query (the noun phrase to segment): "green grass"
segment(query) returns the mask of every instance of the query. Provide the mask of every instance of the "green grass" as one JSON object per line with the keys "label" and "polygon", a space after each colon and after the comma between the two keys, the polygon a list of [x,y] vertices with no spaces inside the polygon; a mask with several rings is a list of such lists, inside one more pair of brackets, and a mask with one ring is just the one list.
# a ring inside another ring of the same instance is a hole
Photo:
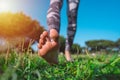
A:
{"label": "green grass", "polygon": [[52,65],[52,66],[47,63],[41,58],[36,55],[37,54],[26,53],[22,54],[18,54],[14,52],[11,53],[7,55],[1,54],[0,57],[0,80],[120,80],[120,56],[119,58],[118,54],[99,54],[95,56],[89,55],[90,54],[84,55],[73,55],[73,56],[75,59],[75,61],[70,63],[71,62],[66,62],[64,57],[61,54],[59,57],[59,64],[57,65]]}

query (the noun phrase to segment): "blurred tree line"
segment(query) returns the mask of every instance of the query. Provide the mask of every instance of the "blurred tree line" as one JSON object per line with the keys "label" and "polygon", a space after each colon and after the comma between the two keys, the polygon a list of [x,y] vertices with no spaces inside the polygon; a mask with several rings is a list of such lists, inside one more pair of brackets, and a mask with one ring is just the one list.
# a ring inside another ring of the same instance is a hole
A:
{"label": "blurred tree line", "polygon": [[[37,20],[32,20],[31,17],[28,16],[22,13],[23,12],[17,13],[13,13],[7,12],[9,13],[0,13],[0,52],[6,51],[8,49],[16,49],[17,51],[21,51],[28,49],[29,45],[34,43],[36,41],[38,42],[39,41],[39,37],[41,33],[45,30],[43,27],[44,26],[41,26]],[[72,45],[71,48],[71,53],[78,53],[76,54],[85,52],[86,49],[90,51],[88,52],[105,51],[115,51],[120,52],[120,39],[116,40],[118,41],[102,40],[90,40],[85,42],[86,46],[87,47],[82,47],[78,44],[77,43]],[[60,52],[63,52],[64,54],[65,44],[65,38],[62,36],[61,35],[59,39],[60,41]]]}
{"label": "blurred tree line", "polygon": [[31,17],[28,16],[22,13],[23,12],[17,13],[12,13],[8,12],[6,13],[0,13],[0,52],[5,51],[9,48],[12,49],[17,48],[18,50],[23,48],[24,49],[28,48],[29,44],[35,43],[34,42],[34,41],[38,41],[39,39],[40,34],[44,31],[43,25],[42,27],[37,20],[32,20]]}
{"label": "blurred tree line", "polygon": [[[71,53],[73,54],[77,54],[81,53],[82,49],[79,44],[76,43],[72,45],[71,48]],[[60,44],[60,48],[59,51],[63,53],[64,53],[65,49],[65,41],[66,39],[62,36],[60,36],[59,39]]]}
{"label": "blurred tree line", "polygon": [[120,50],[120,39],[116,40],[118,41],[104,40],[94,40],[86,41],[86,44],[89,49],[89,51],[93,52],[100,51],[104,51],[108,52],[112,51],[115,52],[119,52]]}
{"label": "blurred tree line", "polygon": [[[111,52],[109,51],[114,52],[120,52],[120,39],[118,39],[118,40],[114,42],[115,41],[105,40],[90,40],[85,42],[86,46],[87,47],[82,47],[78,44],[73,44],[71,48],[71,53],[74,53],[72,54],[77,53],[85,53],[85,50],[88,50],[90,52],[100,52],[100,51],[104,52],[102,51],[107,52]],[[64,52],[65,46],[65,38],[62,36],[61,35],[59,41],[60,39],[60,52]]]}

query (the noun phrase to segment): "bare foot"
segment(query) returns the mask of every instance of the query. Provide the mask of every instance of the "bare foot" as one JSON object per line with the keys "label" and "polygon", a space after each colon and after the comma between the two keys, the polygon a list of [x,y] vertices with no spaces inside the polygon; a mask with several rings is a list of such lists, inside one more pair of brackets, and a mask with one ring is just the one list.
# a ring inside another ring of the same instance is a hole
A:
{"label": "bare foot", "polygon": [[59,43],[58,45],[58,39],[59,35],[57,31],[55,29],[51,29],[50,32],[50,36],[47,31],[45,31],[41,34],[38,46],[39,50],[38,51],[38,55],[45,59],[48,63],[53,64],[57,64],[58,62],[58,47]]}
{"label": "bare foot", "polygon": [[70,51],[65,51],[65,57],[67,61],[72,62],[73,60],[71,57]]}

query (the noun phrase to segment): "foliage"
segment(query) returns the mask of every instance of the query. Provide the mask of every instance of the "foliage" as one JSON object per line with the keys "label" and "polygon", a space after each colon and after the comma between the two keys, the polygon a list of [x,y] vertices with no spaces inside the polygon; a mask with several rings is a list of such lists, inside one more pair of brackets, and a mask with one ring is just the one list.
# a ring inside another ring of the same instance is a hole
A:
{"label": "foliage", "polygon": [[116,42],[116,47],[119,47],[120,49],[120,40],[119,38]]}
{"label": "foliage", "polygon": [[[62,36],[59,37],[60,46],[60,50],[59,51],[64,53],[65,49],[65,41],[66,39]],[[71,53],[80,53],[81,52],[81,48],[79,44],[75,43],[77,44],[73,44],[71,48]]]}
{"label": "foliage", "polygon": [[87,41],[86,44],[87,46],[91,48],[92,51],[100,51],[101,49],[105,49],[106,51],[107,48],[111,48],[115,46],[114,42],[109,40],[89,40],[91,41]]}
{"label": "foliage", "polygon": [[27,16],[21,12],[19,13],[13,13],[7,12],[9,13],[0,13],[0,47],[1,49],[4,48],[3,51],[7,49],[9,45],[10,48],[21,47],[22,47],[22,46],[18,46],[23,44],[23,48],[27,48],[29,46],[30,42],[32,42],[33,40],[33,42],[37,40],[38,42],[40,34],[44,31],[44,28],[41,26],[40,25],[38,21],[34,20],[33,20],[28,16]]}
{"label": "foliage", "polygon": [[48,64],[41,58],[34,54],[26,53],[22,54],[18,54],[14,52],[13,53],[6,55],[0,55],[0,80],[119,80],[120,78],[120,57],[116,54],[112,55],[104,54],[94,56],[87,54],[89,55],[83,55],[75,56],[74,54],[75,61],[71,63],[69,62],[65,62],[65,61],[64,57],[60,55],[59,58],[60,63],[58,65],[54,65],[52,66]]}
{"label": "foliage", "polygon": [[81,49],[80,45],[76,44],[73,44],[71,49],[71,53],[79,53],[77,54],[81,53],[82,49]]}
{"label": "foliage", "polygon": [[65,41],[66,39],[62,36],[60,36],[59,39],[60,46],[59,51],[64,53],[65,49]]}

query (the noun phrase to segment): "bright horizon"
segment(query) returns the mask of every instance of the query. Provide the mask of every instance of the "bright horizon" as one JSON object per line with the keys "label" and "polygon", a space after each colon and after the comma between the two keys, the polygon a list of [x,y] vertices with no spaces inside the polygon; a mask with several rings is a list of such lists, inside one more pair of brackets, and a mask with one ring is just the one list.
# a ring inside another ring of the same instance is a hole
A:
{"label": "bright horizon", "polygon": [[[115,41],[119,38],[120,38],[120,4],[119,6],[120,1],[118,0],[85,0],[81,0],[80,3],[78,13],[78,21],[77,26],[78,24],[77,31],[75,38],[74,43],[77,43],[81,45],[81,46],[85,46],[85,41],[89,40],[100,39],[105,39]],[[15,12],[21,12],[21,11],[30,16],[34,19],[38,20],[42,26],[43,25],[47,30],[46,15],[49,5],[49,0],[0,0],[0,12],[4,12],[8,11]],[[61,12],[61,30],[60,35],[64,35],[64,37],[66,37],[67,23],[66,10],[66,6],[65,1],[67,0],[64,0],[64,5]]]}

